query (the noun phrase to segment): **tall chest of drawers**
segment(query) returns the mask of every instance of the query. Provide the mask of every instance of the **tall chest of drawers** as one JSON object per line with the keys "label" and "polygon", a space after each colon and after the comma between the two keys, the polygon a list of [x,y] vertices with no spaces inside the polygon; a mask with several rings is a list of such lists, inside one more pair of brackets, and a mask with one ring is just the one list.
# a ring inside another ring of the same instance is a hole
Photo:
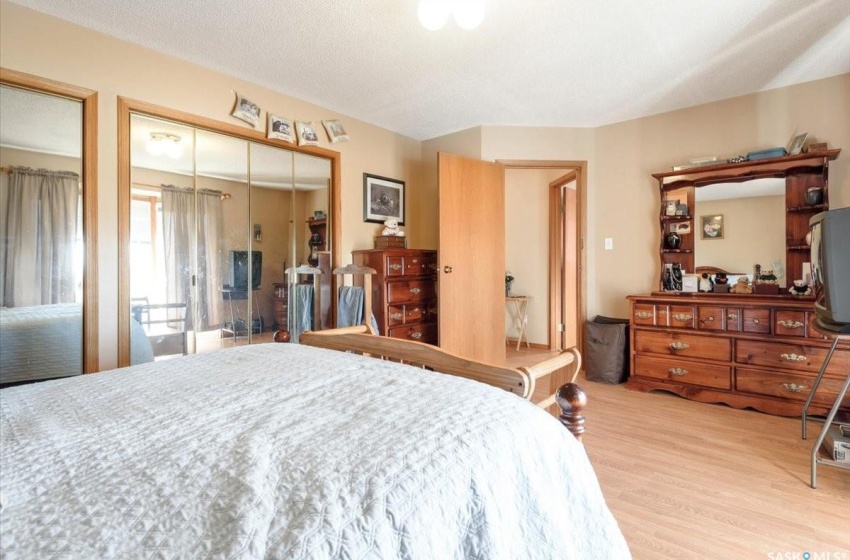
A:
{"label": "tall chest of drawers", "polygon": [[[831,343],[809,326],[814,311],[811,300],[746,296],[695,295],[629,296],[631,307],[631,372],[628,388],[644,391],[662,389],[696,401],[722,403],[738,408],[750,407],[767,413],[798,417]],[[814,413],[827,414],[850,368],[850,345],[840,344],[831,360],[811,407]],[[844,397],[841,409],[850,413],[850,397]]]}
{"label": "tall chest of drawers", "polygon": [[396,248],[360,250],[351,252],[354,265],[370,267],[378,272],[372,278],[372,305],[381,335],[418,341],[436,345],[438,341],[437,320],[437,251]]}

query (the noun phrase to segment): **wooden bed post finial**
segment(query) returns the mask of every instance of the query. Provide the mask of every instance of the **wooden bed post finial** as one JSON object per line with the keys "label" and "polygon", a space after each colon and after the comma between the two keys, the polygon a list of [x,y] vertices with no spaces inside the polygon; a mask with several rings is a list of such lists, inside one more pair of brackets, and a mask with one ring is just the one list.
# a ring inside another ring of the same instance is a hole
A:
{"label": "wooden bed post finial", "polygon": [[582,414],[587,402],[587,397],[585,393],[577,384],[571,382],[563,385],[559,388],[555,396],[556,402],[562,411],[559,417],[560,421],[580,442],[585,431],[585,419]]}

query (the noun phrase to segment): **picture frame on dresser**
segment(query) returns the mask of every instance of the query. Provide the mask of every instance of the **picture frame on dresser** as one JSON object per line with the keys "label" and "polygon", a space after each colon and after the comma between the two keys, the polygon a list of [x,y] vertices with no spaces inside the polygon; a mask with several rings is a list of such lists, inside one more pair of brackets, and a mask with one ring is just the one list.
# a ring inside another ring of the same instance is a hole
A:
{"label": "picture frame on dresser", "polygon": [[393,218],[397,220],[399,226],[405,225],[406,202],[404,181],[367,173],[363,173],[363,222],[383,223],[388,219]]}

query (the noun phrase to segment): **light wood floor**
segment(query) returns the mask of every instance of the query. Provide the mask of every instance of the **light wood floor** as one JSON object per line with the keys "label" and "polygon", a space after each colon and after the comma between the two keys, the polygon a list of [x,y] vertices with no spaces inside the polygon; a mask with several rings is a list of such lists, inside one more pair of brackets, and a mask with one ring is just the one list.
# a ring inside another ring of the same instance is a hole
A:
{"label": "light wood floor", "polygon": [[[588,396],[587,429],[584,442],[607,501],[624,534],[636,560],[680,558],[701,559],[766,558],[803,558],[802,552],[810,552],[811,558],[850,559],[850,471],[818,466],[818,489],[809,488],[811,442],[820,428],[819,422],[810,424],[808,441],[800,439],[800,419],[776,417],[752,411],[689,401],[667,393],[638,393],[624,387],[581,381]],[[546,351],[508,350],[508,363],[515,366],[533,363],[546,357]],[[778,553],[795,553],[799,556],[783,556]]]}

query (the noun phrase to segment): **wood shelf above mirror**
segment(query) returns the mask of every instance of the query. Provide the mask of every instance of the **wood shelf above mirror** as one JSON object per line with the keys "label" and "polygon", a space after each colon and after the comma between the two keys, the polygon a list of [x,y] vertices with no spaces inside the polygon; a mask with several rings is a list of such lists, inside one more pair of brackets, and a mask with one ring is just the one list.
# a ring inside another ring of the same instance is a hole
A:
{"label": "wood shelf above mirror", "polygon": [[[811,216],[829,209],[828,170],[829,162],[837,158],[841,149],[832,149],[791,156],[699,167],[687,170],[656,173],[652,175],[658,182],[659,192],[660,258],[659,287],[663,290],[664,266],[678,263],[685,273],[693,273],[699,265],[746,271],[751,274],[755,263],[761,264],[762,271],[775,268],[776,262],[785,270],[779,285],[789,286],[803,275],[803,263],[810,261],[810,249],[805,240]],[[665,237],[674,230],[681,236],[677,248],[671,249],[665,242]],[[815,204],[807,204],[807,190],[820,189]],[[685,214],[669,215],[667,207],[677,209]],[[709,235],[702,235],[706,227]]]}

